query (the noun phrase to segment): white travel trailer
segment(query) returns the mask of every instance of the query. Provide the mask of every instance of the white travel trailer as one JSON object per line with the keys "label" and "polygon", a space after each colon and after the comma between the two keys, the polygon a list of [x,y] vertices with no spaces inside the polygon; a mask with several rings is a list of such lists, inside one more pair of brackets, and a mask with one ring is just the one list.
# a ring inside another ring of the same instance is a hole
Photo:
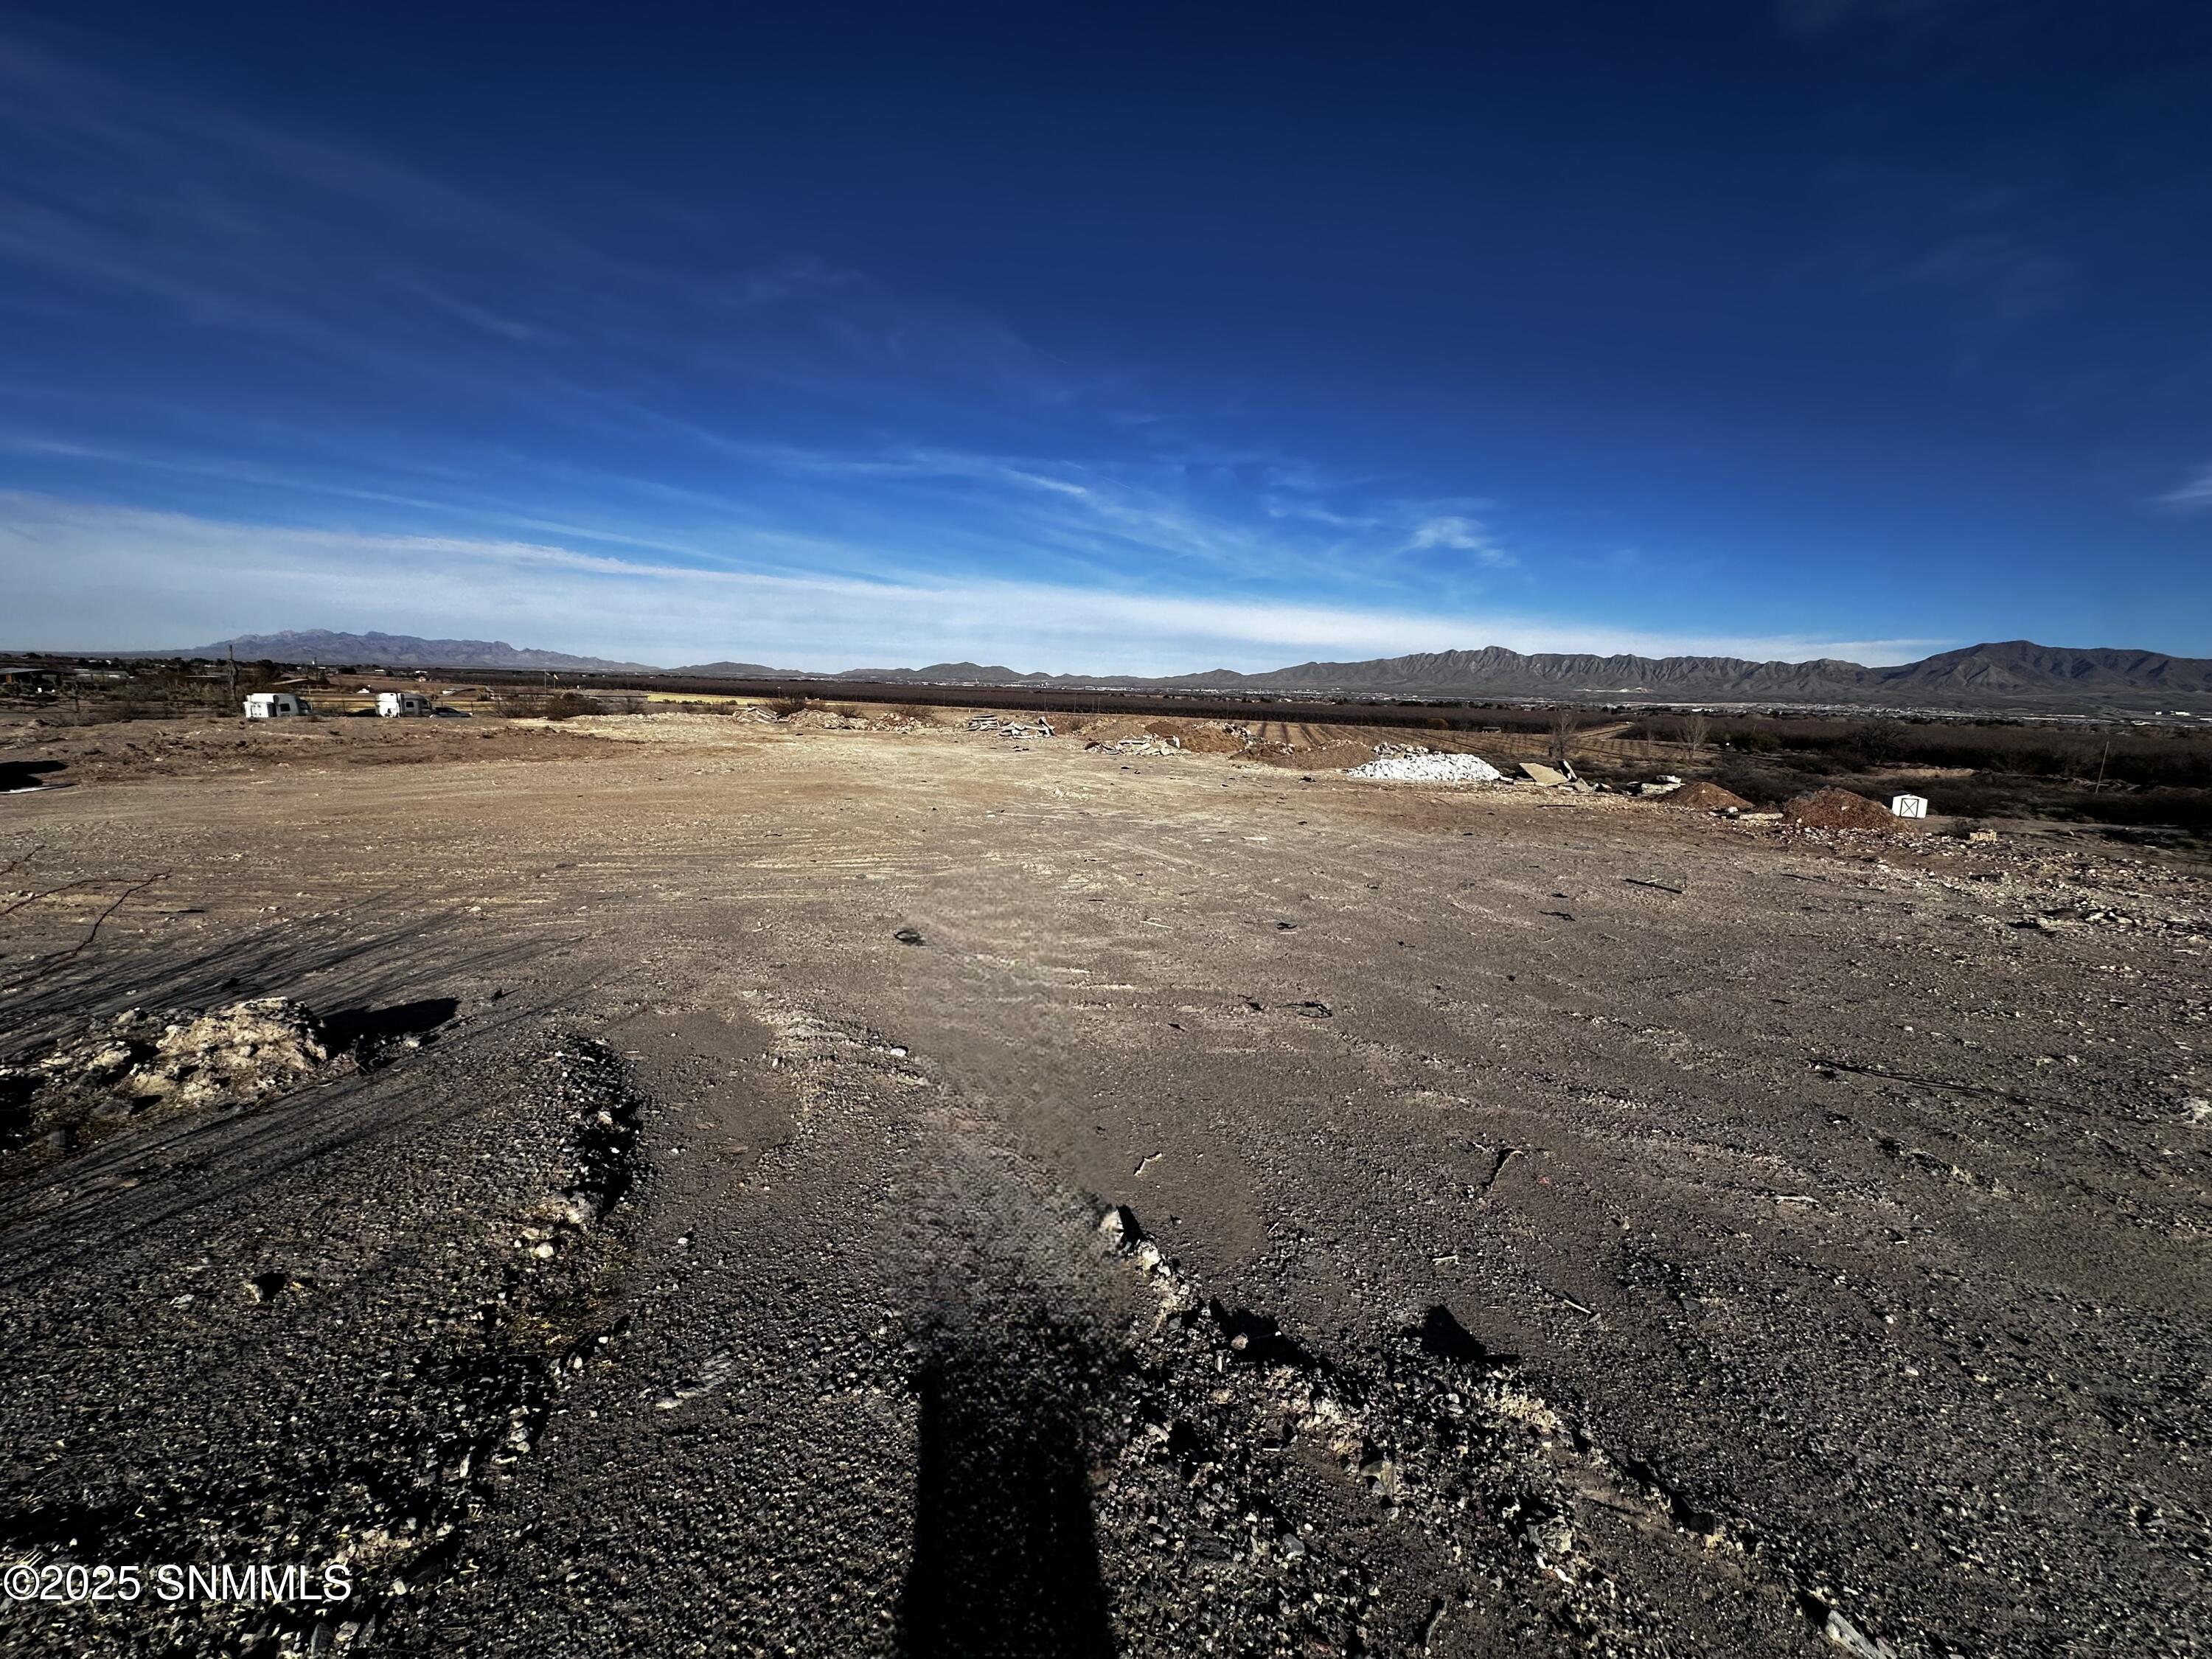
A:
{"label": "white travel trailer", "polygon": [[290,691],[249,693],[244,702],[245,717],[250,720],[290,717],[313,717],[314,712],[306,699]]}
{"label": "white travel trailer", "polygon": [[380,717],[430,717],[435,712],[432,701],[427,695],[410,691],[384,691],[378,696],[377,711]]}
{"label": "white travel trailer", "polygon": [[1923,818],[1928,816],[1929,804],[1925,798],[1908,793],[1902,793],[1893,797],[1889,805],[1892,812],[1895,817],[1911,818]]}

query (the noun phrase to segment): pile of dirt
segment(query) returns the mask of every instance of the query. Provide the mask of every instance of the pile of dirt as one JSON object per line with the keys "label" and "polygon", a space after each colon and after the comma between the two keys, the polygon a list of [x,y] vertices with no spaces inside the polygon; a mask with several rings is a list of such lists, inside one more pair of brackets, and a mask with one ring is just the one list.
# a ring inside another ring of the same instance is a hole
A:
{"label": "pile of dirt", "polygon": [[1752,811],[1752,803],[1734,793],[1711,782],[1700,781],[1688,783],[1656,798],[1664,805],[1704,811]]}
{"label": "pile of dirt", "polygon": [[[1139,716],[1120,714],[1060,720],[1059,727],[1064,733],[1077,734],[1102,745],[1137,739],[1164,737],[1174,728],[1164,721],[1149,721]],[[1156,726],[1166,728],[1164,732],[1153,730]]]}
{"label": "pile of dirt", "polygon": [[1346,741],[1301,750],[1289,744],[1258,747],[1250,751],[1252,757],[1266,763],[1295,770],[1316,772],[1350,770],[1376,759],[1377,751],[1373,744]]}
{"label": "pile of dirt", "polygon": [[246,1000],[215,1010],[129,1011],[92,1024],[80,1037],[63,1042],[34,1060],[0,1068],[0,1148],[12,1150],[37,1140],[65,1152],[89,1128],[161,1112],[248,1105],[309,1079],[331,1065],[334,1048],[313,1011],[288,998]]}
{"label": "pile of dirt", "polygon": [[1782,808],[1784,820],[1796,827],[1824,830],[1890,831],[1895,830],[1898,822],[1885,806],[1863,796],[1838,788],[1826,787],[1792,798]]}
{"label": "pile of dirt", "polygon": [[1150,729],[1155,737],[1179,738],[1182,749],[1189,753],[1218,755],[1242,753],[1249,745],[1249,735],[1244,726],[1226,722],[1160,720],[1152,722]]}

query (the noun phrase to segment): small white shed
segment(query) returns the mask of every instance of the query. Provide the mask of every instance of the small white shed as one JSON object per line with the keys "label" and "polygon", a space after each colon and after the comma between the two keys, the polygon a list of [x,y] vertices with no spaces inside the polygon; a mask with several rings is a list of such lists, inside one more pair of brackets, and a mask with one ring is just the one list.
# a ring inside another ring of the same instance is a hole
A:
{"label": "small white shed", "polygon": [[1901,793],[1893,797],[1889,804],[1889,809],[1894,816],[1903,818],[1923,818],[1928,816],[1929,804],[1925,798],[1908,793]]}
{"label": "small white shed", "polygon": [[411,691],[386,691],[379,694],[377,713],[381,717],[430,717],[434,711],[434,706],[428,696]]}
{"label": "small white shed", "polygon": [[313,712],[306,699],[294,693],[280,691],[251,693],[244,700],[244,716],[249,720],[311,716]]}

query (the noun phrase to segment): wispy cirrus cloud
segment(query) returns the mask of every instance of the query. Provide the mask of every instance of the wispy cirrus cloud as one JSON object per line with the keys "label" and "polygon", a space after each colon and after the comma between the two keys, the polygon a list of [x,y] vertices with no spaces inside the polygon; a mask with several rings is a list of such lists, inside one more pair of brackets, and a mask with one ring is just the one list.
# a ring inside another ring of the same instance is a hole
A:
{"label": "wispy cirrus cloud", "polygon": [[[1525,489],[1488,498],[1514,441],[1510,384],[1460,386],[1413,429],[1377,401],[1369,430],[1354,369],[1324,398],[1286,374],[1238,386],[1233,355],[1200,369],[1147,364],[1140,351],[1173,330],[1112,327],[996,284],[1008,318],[931,288],[961,280],[852,238],[890,277],[778,243],[774,210],[738,210],[700,182],[641,239],[611,193],[568,192],[550,177],[504,205],[372,150],[380,136],[299,137],[184,89],[87,70],[0,41],[0,480],[74,505],[40,532],[83,555],[75,574],[46,560],[29,574],[48,623],[131,621],[142,642],[173,643],[186,616],[207,635],[349,618],[434,633],[502,627],[552,646],[662,659],[736,653],[824,665],[986,654],[1162,669],[1480,643],[1797,654],[1899,652],[1904,643],[1640,631],[1559,618],[1697,614],[1650,579],[1587,583],[1589,525],[1661,550],[1679,572],[1708,533],[1693,521],[1659,529],[1673,482],[1632,508],[1582,495],[1522,458]],[[1887,246],[1886,281],[2030,316],[2071,295],[2033,264],[2040,242],[1996,213],[1907,225]],[[1745,630],[1793,621],[1782,609],[1743,603]],[[224,538],[258,554],[254,566],[204,553]]]}
{"label": "wispy cirrus cloud", "polygon": [[[1316,655],[1344,659],[1496,643],[1522,649],[1894,660],[1937,641],[1746,638],[1599,628],[1504,612],[1443,614],[1214,596],[1179,591],[963,578],[904,580],[781,573],[592,552],[546,542],[364,533],[149,512],[20,494],[0,494],[0,558],[18,574],[19,624],[48,644],[93,642],[149,647],[196,644],[240,630],[314,626],[507,637],[541,647],[672,665],[732,657],[820,670],[965,658],[1126,672],[1178,672],[1218,665],[1255,670]],[[244,593],[220,579],[241,568],[254,578]]]}
{"label": "wispy cirrus cloud", "polygon": [[948,579],[1018,573],[1068,585],[1166,579],[1188,587],[1295,589],[1357,610],[1513,560],[1462,499],[1419,500],[1398,482],[1348,477],[1256,438],[1224,439],[1121,398],[1131,374],[1076,369],[980,309],[890,293],[863,273],[805,254],[760,247],[717,276],[617,256],[575,225],[556,229],[381,156],[271,129],[157,86],[127,85],[0,39],[0,133],[29,163],[0,175],[0,265],[26,301],[70,307],[88,294],[161,307],[196,325],[167,336],[185,344],[214,331],[250,339],[324,399],[333,384],[376,385],[408,410],[407,431],[189,408],[197,387],[223,383],[202,360],[180,364],[172,399],[134,398],[121,440],[112,404],[83,408],[66,384],[0,385],[0,404],[20,403],[0,452],[63,474],[17,479],[73,490],[101,478],[130,497],[184,500],[193,480],[210,508],[253,517],[314,497],[406,528],[567,537],[716,563],[734,542],[757,570],[789,560],[873,581],[896,570]]}
{"label": "wispy cirrus cloud", "polygon": [[2171,509],[2188,513],[2212,510],[2212,462],[2200,466],[2174,488],[2155,497],[2154,504]]}
{"label": "wispy cirrus cloud", "polygon": [[1493,566],[1512,564],[1512,556],[1498,545],[1483,525],[1465,514],[1449,514],[1424,519],[1415,525],[1407,547],[1413,550],[1446,550],[1472,554],[1479,562]]}

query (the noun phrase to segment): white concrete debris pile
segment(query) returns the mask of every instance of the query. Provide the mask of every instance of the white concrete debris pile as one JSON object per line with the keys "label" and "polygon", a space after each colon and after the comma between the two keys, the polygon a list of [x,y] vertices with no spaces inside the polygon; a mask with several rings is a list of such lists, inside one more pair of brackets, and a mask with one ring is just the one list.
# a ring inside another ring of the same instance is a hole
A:
{"label": "white concrete debris pile", "polygon": [[1461,753],[1437,753],[1419,746],[1384,745],[1372,762],[1348,769],[1348,776],[1392,781],[1441,782],[1502,781],[1503,773],[1477,756]]}
{"label": "white concrete debris pile", "polygon": [[1032,723],[991,715],[979,715],[966,721],[966,729],[972,732],[988,732],[1007,737],[1051,736],[1056,734],[1049,720],[1041,717]]}

